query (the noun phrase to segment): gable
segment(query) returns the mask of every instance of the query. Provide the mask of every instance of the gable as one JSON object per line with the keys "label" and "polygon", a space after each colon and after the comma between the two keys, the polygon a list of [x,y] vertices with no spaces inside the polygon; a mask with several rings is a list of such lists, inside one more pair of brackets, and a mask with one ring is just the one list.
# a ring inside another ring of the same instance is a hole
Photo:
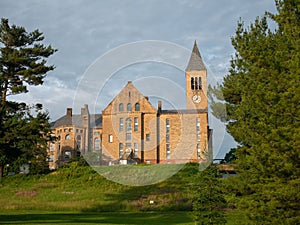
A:
{"label": "gable", "polygon": [[127,84],[120,92],[108,105],[103,111],[102,114],[113,114],[119,112],[120,112],[120,108],[119,108],[122,103],[123,107],[123,112],[128,112],[127,108],[129,103],[130,104],[131,104],[132,111],[135,111],[135,108],[136,104],[139,104],[139,111],[144,112],[152,113],[156,113],[157,109],[151,105],[151,104],[145,96],[143,96],[139,90],[135,88],[131,81],[130,80]]}

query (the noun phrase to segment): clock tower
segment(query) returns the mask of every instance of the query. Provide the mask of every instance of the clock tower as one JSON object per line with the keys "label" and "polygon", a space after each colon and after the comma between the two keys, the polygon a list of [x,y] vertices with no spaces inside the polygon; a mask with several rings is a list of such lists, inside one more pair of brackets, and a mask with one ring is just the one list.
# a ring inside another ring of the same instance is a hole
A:
{"label": "clock tower", "polygon": [[186,69],[186,108],[189,109],[208,109],[207,90],[207,71],[205,66],[202,60],[196,41],[195,41],[191,56],[188,65]]}

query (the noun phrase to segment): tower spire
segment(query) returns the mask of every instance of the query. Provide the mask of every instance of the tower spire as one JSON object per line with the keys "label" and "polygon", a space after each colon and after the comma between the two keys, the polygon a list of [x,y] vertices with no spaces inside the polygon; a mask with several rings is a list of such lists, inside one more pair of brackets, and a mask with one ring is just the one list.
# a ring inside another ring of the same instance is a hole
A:
{"label": "tower spire", "polygon": [[196,41],[195,39],[192,52],[188,65],[186,69],[186,71],[190,71],[195,70],[197,71],[206,70],[206,68],[201,57]]}

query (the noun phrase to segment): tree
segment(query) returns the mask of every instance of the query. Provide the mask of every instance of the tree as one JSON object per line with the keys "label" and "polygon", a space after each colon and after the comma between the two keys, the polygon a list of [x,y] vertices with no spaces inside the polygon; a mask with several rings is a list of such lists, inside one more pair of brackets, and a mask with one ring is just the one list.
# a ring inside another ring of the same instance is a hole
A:
{"label": "tree", "polygon": [[[1,93],[0,108],[0,177],[3,177],[3,168],[5,164],[25,161],[32,163],[32,168],[37,167],[36,162],[42,162],[39,166],[45,167],[44,163],[46,155],[45,147],[46,143],[50,138],[49,133],[50,129],[48,112],[43,112],[41,104],[32,107],[28,106],[24,103],[11,102],[6,97],[17,94],[26,93],[28,85],[42,85],[47,72],[53,70],[55,66],[50,66],[46,65],[46,59],[56,51],[50,45],[46,46],[40,43],[44,38],[38,30],[28,33],[25,28],[14,25],[10,26],[7,19],[2,18],[0,26],[0,89]],[[34,112],[31,110],[37,110]]]}
{"label": "tree", "polygon": [[227,153],[226,154],[224,158],[225,159],[222,159],[220,163],[223,164],[230,164],[235,163],[236,158],[237,160],[236,153],[236,148],[231,148],[229,152]]}
{"label": "tree", "polygon": [[218,169],[211,165],[206,168],[206,169],[202,171],[198,171],[198,173],[195,177],[195,181],[192,192],[193,194],[192,205],[195,224],[202,224],[200,225],[208,224],[212,225],[213,224],[226,224],[226,220],[224,216],[224,209],[226,205],[226,202],[224,198],[224,190],[221,183],[220,179],[220,175]]}
{"label": "tree", "polygon": [[[296,224],[300,218],[300,181],[299,177],[300,173],[300,86],[299,80],[300,76],[300,3],[296,0],[276,0],[277,14],[266,13],[262,18],[258,18],[246,29],[243,22],[239,21],[235,36],[231,39],[236,52],[231,61],[231,67],[220,88],[223,94],[226,106],[227,116],[227,130],[239,144],[236,152],[237,158],[238,184],[236,188],[237,196],[241,196],[239,207],[247,213],[249,219],[255,224]],[[277,25],[276,29],[270,29],[268,21],[272,21]]]}

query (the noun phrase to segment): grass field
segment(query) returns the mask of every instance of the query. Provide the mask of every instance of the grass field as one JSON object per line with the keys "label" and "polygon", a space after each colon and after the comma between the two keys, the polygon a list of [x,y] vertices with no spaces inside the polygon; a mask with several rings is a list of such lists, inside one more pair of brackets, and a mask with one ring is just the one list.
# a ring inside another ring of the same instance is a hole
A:
{"label": "grass field", "polygon": [[[47,175],[22,175],[8,176],[0,180],[0,224],[102,224],[194,224],[191,214],[190,187],[193,182],[193,176],[197,173],[198,169],[197,165],[189,164],[170,178],[156,184],[144,186],[131,186],[119,184],[111,181],[101,176],[89,167],[81,167],[74,163],[68,167],[60,169]],[[233,212],[227,212],[228,224],[234,225],[239,223],[242,219],[239,213]]]}

